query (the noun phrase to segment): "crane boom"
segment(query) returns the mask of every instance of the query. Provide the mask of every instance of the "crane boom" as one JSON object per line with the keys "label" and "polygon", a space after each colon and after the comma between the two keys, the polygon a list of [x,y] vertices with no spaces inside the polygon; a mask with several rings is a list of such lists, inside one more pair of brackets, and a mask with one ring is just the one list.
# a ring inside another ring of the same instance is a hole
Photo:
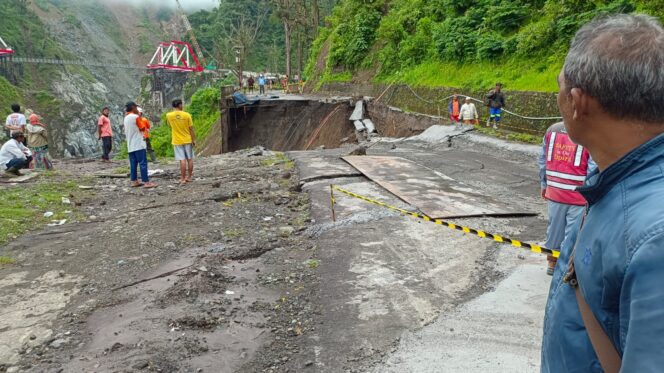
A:
{"label": "crane boom", "polygon": [[179,0],[176,0],[177,5],[180,12],[184,24],[187,31],[200,61],[203,66],[206,66],[205,58],[203,54],[200,46],[195,36],[193,29],[183,8]]}

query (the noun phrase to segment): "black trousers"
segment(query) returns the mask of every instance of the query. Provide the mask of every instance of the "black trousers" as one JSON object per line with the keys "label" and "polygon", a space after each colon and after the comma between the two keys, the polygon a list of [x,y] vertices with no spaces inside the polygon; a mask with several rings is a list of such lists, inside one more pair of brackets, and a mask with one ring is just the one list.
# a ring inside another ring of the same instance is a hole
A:
{"label": "black trousers", "polygon": [[152,162],[155,163],[157,162],[157,159],[154,151],[151,145],[150,138],[148,137],[149,138],[145,138],[146,144],[146,150],[151,159]]}
{"label": "black trousers", "polygon": [[103,152],[102,159],[107,160],[109,160],[109,155],[112,149],[112,137],[110,136],[106,136],[101,138],[102,140],[102,146]]}

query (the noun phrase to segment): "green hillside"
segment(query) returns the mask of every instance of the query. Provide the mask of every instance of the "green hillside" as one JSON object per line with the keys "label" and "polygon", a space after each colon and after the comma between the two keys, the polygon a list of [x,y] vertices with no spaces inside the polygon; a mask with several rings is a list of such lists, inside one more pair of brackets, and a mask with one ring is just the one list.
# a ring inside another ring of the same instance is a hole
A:
{"label": "green hillside", "polygon": [[498,81],[504,82],[509,89],[543,91],[557,91],[555,78],[561,67],[570,39],[579,27],[597,15],[624,12],[644,12],[664,19],[664,0],[643,1],[631,0],[593,1],[585,0],[343,0],[338,4],[314,43],[305,75],[319,84],[330,81],[369,80],[384,82],[397,82],[420,86],[487,87]]}

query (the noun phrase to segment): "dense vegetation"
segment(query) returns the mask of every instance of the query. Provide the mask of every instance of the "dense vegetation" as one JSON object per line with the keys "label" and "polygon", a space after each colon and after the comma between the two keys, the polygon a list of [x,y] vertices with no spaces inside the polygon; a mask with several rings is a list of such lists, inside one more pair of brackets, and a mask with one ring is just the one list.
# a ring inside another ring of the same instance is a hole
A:
{"label": "dense vegetation", "polygon": [[[194,124],[194,129],[197,139],[197,144],[203,144],[213,125],[220,117],[219,105],[220,95],[220,91],[219,87],[208,87],[197,90],[191,98],[191,103],[185,107],[185,111],[192,115]],[[155,152],[158,157],[174,157],[174,152],[171,143],[171,130],[166,121],[166,112],[162,114],[160,122],[153,125],[151,132],[151,144]],[[122,159],[127,158],[127,147],[125,141],[115,158]]]}
{"label": "dense vegetation", "polygon": [[213,59],[218,67],[236,68],[236,49],[241,51],[244,71],[267,71],[294,74],[301,74],[309,51],[309,47],[314,39],[321,20],[331,12],[336,0],[219,0],[219,6],[211,10],[202,10],[189,15],[190,22],[207,59]]}
{"label": "dense vegetation", "polygon": [[552,91],[556,89],[554,78],[561,66],[569,41],[580,26],[599,14],[641,11],[664,18],[664,1],[614,0],[607,1],[563,0],[342,0],[335,9],[314,43],[305,75],[321,82],[350,79],[359,72],[368,71],[373,78],[380,81],[398,81],[415,85],[473,87],[489,86],[498,80],[505,82],[512,89]]}

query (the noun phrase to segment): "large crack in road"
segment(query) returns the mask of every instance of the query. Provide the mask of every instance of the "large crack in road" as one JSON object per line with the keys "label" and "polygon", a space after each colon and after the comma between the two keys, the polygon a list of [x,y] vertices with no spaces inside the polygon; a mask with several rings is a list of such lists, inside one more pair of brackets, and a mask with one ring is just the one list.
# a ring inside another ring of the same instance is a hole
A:
{"label": "large crack in road", "polygon": [[[250,156],[256,152],[239,152],[197,160],[197,181],[184,188],[169,184],[173,165],[166,165],[159,189],[148,191],[127,188],[121,179],[95,179],[94,194],[79,202],[87,220],[79,224],[30,232],[1,249],[0,254],[17,258],[17,264],[1,268],[0,294],[13,302],[0,306],[4,317],[0,329],[0,370],[36,372],[84,372],[147,371],[172,372],[425,372],[448,371],[537,371],[541,320],[548,282],[543,257],[411,218],[347,196],[337,196],[336,223],[331,218],[329,184],[336,184],[357,193],[408,209],[412,208],[363,176],[339,158],[351,148],[287,153],[297,165],[270,154]],[[509,205],[541,214],[536,217],[484,218],[456,219],[456,223],[526,240],[541,241],[545,231],[545,205],[538,197],[539,186],[533,147],[513,145],[468,135],[456,137],[449,148],[446,141],[385,141],[368,148],[368,154],[401,156],[447,176],[451,175],[478,190]],[[99,167],[96,163],[59,163],[67,172],[59,176],[91,184],[83,175]]]}

